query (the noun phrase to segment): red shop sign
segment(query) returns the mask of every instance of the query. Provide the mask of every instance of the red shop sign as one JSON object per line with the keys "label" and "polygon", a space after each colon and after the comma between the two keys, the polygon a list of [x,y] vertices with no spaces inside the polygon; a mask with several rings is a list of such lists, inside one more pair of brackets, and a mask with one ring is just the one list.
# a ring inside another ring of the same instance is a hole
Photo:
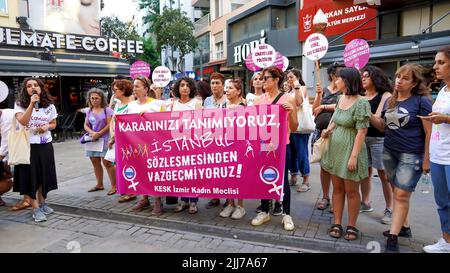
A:
{"label": "red shop sign", "polygon": [[[328,26],[324,33],[324,35],[328,37],[342,34],[364,23],[377,16],[377,9],[358,5],[353,5],[353,1],[339,1],[325,0],[321,1],[311,0],[305,0],[303,9],[299,10],[299,25],[298,37],[299,41],[305,41],[310,34],[314,33],[313,20],[314,17],[319,8],[323,11],[328,19]],[[362,38],[368,40],[376,40],[376,28],[377,20],[375,19],[353,32],[352,32],[344,37],[344,43],[347,43],[355,38]]]}
{"label": "red shop sign", "polygon": [[[203,75],[206,75],[214,73],[216,71],[214,67],[206,67],[204,68],[203,69]],[[197,69],[197,75],[200,76],[201,74],[201,73],[200,69]]]}

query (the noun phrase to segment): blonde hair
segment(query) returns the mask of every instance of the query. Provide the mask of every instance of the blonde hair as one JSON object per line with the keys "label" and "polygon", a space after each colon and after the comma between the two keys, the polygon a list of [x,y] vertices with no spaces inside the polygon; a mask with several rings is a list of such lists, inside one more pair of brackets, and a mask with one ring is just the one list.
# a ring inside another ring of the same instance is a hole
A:
{"label": "blonde hair", "polygon": [[[415,64],[407,64],[402,66],[396,71],[395,76],[397,77],[401,74],[411,74],[414,86],[411,90],[412,95],[426,96],[430,97],[430,90],[427,86],[422,74],[423,68],[422,66]],[[398,96],[398,91],[394,88],[392,96],[389,102],[389,109],[395,108],[399,102],[397,102]]]}

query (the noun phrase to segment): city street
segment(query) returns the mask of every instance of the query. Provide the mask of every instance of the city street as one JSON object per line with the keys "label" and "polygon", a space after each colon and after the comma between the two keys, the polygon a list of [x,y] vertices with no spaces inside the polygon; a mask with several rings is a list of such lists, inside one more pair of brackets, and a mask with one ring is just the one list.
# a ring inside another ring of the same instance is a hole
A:
{"label": "city street", "polygon": [[[76,139],[54,144],[57,167],[59,189],[49,193],[48,201],[57,212],[48,218],[47,222],[36,224],[31,217],[31,210],[16,212],[9,212],[7,207],[0,207],[0,252],[71,252],[69,243],[81,246],[81,252],[215,252],[244,252],[248,253],[273,252],[366,252],[383,250],[384,239],[381,233],[389,227],[378,222],[384,210],[380,183],[375,177],[373,191],[373,205],[376,211],[369,213],[361,213],[358,222],[362,235],[360,241],[348,242],[343,239],[336,240],[328,236],[326,231],[331,224],[332,214],[327,211],[314,210],[314,207],[321,195],[317,164],[312,164],[312,190],[306,193],[292,192],[292,215],[297,229],[291,232],[284,231],[281,224],[281,216],[272,216],[272,221],[260,227],[252,227],[249,222],[256,214],[255,209],[259,203],[255,200],[246,200],[244,204],[248,214],[241,220],[226,219],[219,217],[219,208],[208,209],[203,208],[206,201],[201,199],[199,203],[199,213],[195,215],[184,213],[176,214],[172,213],[173,205],[165,205],[163,215],[159,217],[150,217],[150,209],[138,213],[131,211],[136,201],[121,204],[117,203],[117,195],[111,198],[105,194],[110,185],[106,177],[104,183],[106,190],[92,193],[86,191],[94,185],[95,181],[90,162],[84,155],[83,147]],[[413,195],[410,220],[413,235],[411,239],[400,238],[401,252],[420,252],[424,244],[431,243],[439,237],[439,223],[432,194],[424,194],[419,191]],[[19,195],[15,193],[4,194],[4,199],[10,207],[19,199]],[[35,232],[39,232],[40,236],[34,236]]]}

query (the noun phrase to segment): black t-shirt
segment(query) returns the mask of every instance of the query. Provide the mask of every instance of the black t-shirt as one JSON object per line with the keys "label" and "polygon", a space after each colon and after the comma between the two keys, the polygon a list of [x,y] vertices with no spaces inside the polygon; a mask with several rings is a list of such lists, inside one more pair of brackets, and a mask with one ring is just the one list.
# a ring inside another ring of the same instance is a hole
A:
{"label": "black t-shirt", "polygon": [[[371,107],[371,111],[374,115],[375,114],[380,104],[382,99],[382,95],[379,93],[377,93],[377,95],[369,101]],[[370,125],[366,136],[373,137],[383,137],[385,136],[384,132],[381,132],[372,125]]]}
{"label": "black t-shirt", "polygon": [[[327,128],[333,114],[333,112],[327,111],[322,111],[315,119],[316,129],[323,130]],[[337,103],[340,93],[338,92],[334,93],[334,94],[329,91],[328,88],[324,88],[323,91],[323,97],[321,103],[321,105],[332,105]]]}

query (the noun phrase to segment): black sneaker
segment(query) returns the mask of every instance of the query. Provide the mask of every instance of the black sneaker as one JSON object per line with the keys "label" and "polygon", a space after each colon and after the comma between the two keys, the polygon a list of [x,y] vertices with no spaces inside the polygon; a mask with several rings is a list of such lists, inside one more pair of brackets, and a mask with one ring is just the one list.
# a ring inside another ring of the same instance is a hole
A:
{"label": "black sneaker", "polygon": [[[411,228],[409,227],[402,227],[398,235],[400,237],[411,238],[412,236]],[[386,230],[388,231],[384,231],[383,234],[386,238],[387,237],[390,235],[390,230]]]}
{"label": "black sneaker", "polygon": [[398,236],[392,235],[390,233],[387,239],[386,244],[385,253],[399,253],[398,242]]}
{"label": "black sneaker", "polygon": [[283,212],[281,203],[277,202],[276,201],[275,206],[273,210],[273,213],[271,213],[275,216],[279,216],[282,215]]}
{"label": "black sneaker", "polygon": [[[210,209],[220,205],[220,199],[211,199],[205,206],[206,209]],[[227,202],[225,202],[225,205],[227,205]]]}
{"label": "black sneaker", "polygon": [[[262,205],[261,205],[256,208],[256,212],[258,213],[262,212]],[[272,208],[273,204],[272,205],[272,200],[270,200],[269,205],[269,210]]]}

